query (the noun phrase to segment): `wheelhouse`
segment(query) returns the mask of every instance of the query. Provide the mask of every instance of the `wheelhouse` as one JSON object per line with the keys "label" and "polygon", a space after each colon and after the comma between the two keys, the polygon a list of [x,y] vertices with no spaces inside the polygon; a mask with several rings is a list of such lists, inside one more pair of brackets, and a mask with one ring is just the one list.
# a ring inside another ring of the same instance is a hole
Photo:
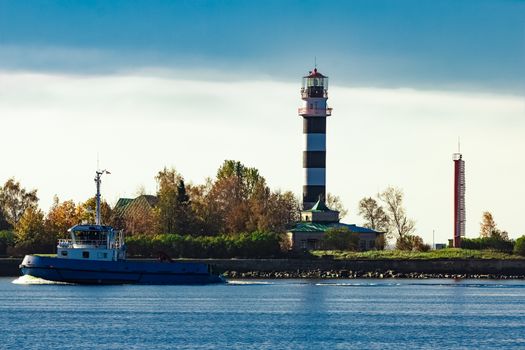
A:
{"label": "wheelhouse", "polygon": [[97,225],[76,225],[68,230],[70,237],[69,239],[63,239],[59,240],[57,248],[57,257],[68,259],[81,259],[98,260],[115,261],[125,258],[125,247],[122,232],[115,231],[111,226]]}

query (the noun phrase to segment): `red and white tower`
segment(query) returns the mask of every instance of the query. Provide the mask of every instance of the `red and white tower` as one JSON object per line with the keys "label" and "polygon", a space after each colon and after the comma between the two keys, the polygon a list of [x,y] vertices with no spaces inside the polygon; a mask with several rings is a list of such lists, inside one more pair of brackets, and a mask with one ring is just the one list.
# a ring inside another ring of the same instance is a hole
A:
{"label": "red and white tower", "polygon": [[459,248],[461,244],[461,237],[465,237],[465,223],[466,219],[465,200],[465,164],[461,153],[453,153],[454,169],[454,230],[453,245],[455,248]]}

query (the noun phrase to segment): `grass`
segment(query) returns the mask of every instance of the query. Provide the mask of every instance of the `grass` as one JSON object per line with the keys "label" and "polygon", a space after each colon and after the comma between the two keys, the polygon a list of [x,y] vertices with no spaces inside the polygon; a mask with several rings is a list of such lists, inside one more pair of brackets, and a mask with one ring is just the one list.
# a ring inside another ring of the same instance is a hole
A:
{"label": "grass", "polygon": [[448,249],[434,250],[427,252],[420,252],[392,250],[357,252],[351,251],[335,251],[331,250],[327,251],[312,251],[311,253],[316,256],[320,257],[324,255],[332,255],[334,259],[368,259],[372,260],[377,259],[404,259],[421,260],[444,259],[502,259],[506,260],[517,259],[524,259],[525,257],[496,251],[486,250],[473,250],[453,248],[446,248]]}

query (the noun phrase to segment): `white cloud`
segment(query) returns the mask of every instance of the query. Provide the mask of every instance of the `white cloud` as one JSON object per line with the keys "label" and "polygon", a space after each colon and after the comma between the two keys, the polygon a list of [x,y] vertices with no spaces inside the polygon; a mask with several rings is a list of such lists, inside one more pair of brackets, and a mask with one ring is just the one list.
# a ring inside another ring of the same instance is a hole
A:
{"label": "white cloud", "polygon": [[[0,76],[0,126],[3,151],[0,183],[13,175],[26,186],[38,188],[42,207],[47,209],[55,192],[62,199],[84,200],[93,193],[92,179],[98,151],[102,165],[113,172],[103,183],[104,195],[113,202],[120,196],[132,196],[140,184],[150,191],[155,191],[154,174],[164,166],[174,165],[189,181],[200,182],[207,176],[213,176],[223,159],[236,159],[260,169],[272,187],[300,191],[302,184],[302,123],[296,112],[301,103],[298,84],[263,81],[238,81],[228,82],[180,79],[174,71],[165,78],[132,73],[116,76],[84,76],[2,72]],[[456,151],[457,136],[461,136],[467,174],[467,233],[476,235],[482,210],[491,210],[498,224],[515,236],[525,232],[519,213],[525,193],[525,166],[522,153],[525,149],[525,106],[522,96],[402,89],[347,88],[331,86],[329,103],[335,110],[328,122],[328,190],[341,196],[351,213],[346,221],[362,223],[356,215],[357,201],[364,196],[373,195],[390,184],[404,188],[408,213],[417,220],[418,231],[427,241],[431,240],[432,229],[436,229],[436,240],[442,242],[449,238],[452,226],[452,153]]]}

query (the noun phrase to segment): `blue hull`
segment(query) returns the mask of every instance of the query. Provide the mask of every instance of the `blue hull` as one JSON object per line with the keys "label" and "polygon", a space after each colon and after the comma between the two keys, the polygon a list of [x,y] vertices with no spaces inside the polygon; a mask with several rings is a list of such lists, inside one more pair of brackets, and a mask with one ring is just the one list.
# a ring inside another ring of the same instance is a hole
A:
{"label": "blue hull", "polygon": [[23,275],[29,275],[51,281],[84,284],[124,284],[187,285],[198,285],[216,283],[224,283],[224,279],[220,276],[212,273],[209,265],[202,263],[178,262],[130,261],[126,260],[118,261],[103,261],[68,259],[27,255],[20,266],[21,271]]}

